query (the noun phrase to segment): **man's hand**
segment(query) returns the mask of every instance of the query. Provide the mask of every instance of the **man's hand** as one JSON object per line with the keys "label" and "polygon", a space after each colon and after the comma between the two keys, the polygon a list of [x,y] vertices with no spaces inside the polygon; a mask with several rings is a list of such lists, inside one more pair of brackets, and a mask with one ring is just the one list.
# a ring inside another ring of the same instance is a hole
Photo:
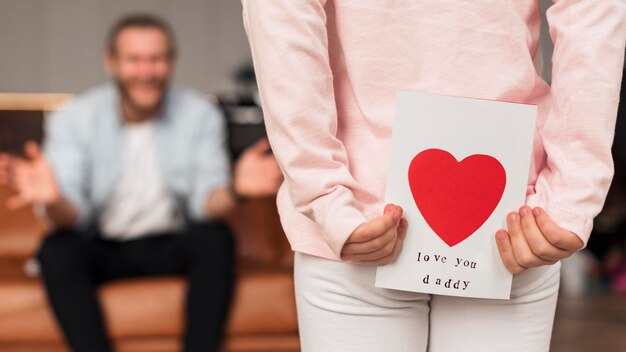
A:
{"label": "man's hand", "polygon": [[496,232],[496,240],[501,259],[508,270],[515,275],[531,267],[553,264],[562,259],[568,257],[584,246],[583,242],[579,237],[570,231],[556,225],[545,211],[538,206],[533,209],[525,205],[520,208],[519,212],[515,211],[508,214],[507,219],[508,232],[501,229]]}
{"label": "man's hand", "polygon": [[0,184],[7,186],[15,190],[18,193],[6,200],[6,208],[13,210],[17,209],[23,206],[35,203],[46,205],[50,205],[59,201],[60,197],[59,189],[52,169],[45,158],[42,154],[38,145],[34,142],[27,142],[24,148],[26,159],[19,158],[5,154],[0,154]]}
{"label": "man's hand", "polygon": [[276,194],[279,187],[283,180],[283,176],[281,171],[274,156],[268,152],[270,149],[270,144],[267,138],[262,138],[253,145],[246,149],[236,164],[234,170],[234,187],[238,194],[247,197],[256,197],[272,195]]}
{"label": "man's hand", "polygon": [[402,217],[403,211],[401,207],[391,204],[387,204],[383,211],[383,215],[377,218],[362,224],[354,230],[346,242],[342,250],[341,257],[342,260],[364,264],[379,265],[387,264],[395,260],[401,248],[407,230],[408,224],[406,219]]}

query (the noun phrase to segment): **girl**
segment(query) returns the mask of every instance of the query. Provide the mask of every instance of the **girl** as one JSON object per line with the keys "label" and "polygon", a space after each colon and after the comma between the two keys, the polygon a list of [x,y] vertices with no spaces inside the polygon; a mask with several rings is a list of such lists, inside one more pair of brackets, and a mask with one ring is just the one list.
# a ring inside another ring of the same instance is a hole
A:
{"label": "girl", "polygon": [[[556,0],[547,13],[554,50],[551,88],[538,74],[535,62],[539,38],[540,17],[538,0],[398,1],[362,0],[243,0],[243,16],[257,75],[270,143],[285,177],[277,198],[282,224],[296,254],[294,272],[302,351],[548,351],[558,289],[560,260],[585,247],[595,215],[601,210],[613,173],[611,150],[626,37],[626,3],[622,0]],[[537,124],[525,205],[507,216],[508,228],[494,234],[503,263],[515,275],[510,300],[469,299],[374,288],[375,266],[392,262],[399,251],[408,225],[399,206],[383,203],[392,127],[395,94],[399,89],[525,103],[538,105]]]}

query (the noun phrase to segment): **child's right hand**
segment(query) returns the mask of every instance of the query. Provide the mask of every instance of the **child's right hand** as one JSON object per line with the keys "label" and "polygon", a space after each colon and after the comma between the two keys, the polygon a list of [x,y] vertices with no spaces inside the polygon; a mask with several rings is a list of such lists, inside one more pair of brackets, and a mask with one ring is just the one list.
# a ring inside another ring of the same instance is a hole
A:
{"label": "child's right hand", "polygon": [[395,260],[401,248],[407,230],[408,224],[406,219],[402,217],[403,209],[397,205],[391,204],[387,204],[382,215],[379,217],[364,223],[355,229],[346,242],[342,250],[341,257],[342,260],[363,264],[380,265],[387,264]]}

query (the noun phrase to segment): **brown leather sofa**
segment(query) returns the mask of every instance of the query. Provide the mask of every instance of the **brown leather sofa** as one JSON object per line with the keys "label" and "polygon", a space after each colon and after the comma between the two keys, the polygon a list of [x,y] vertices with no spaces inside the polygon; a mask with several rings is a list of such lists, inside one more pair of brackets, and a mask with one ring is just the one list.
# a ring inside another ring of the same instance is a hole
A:
{"label": "brown leather sofa", "polygon": [[[292,274],[293,255],[281,229],[273,197],[248,201],[238,208],[227,221],[237,238],[238,252],[236,292],[228,324],[224,346],[224,351],[299,351],[299,345]],[[49,306],[40,280],[27,274],[33,256],[48,228],[34,214],[30,207],[9,213],[2,205],[12,191],[0,187],[0,352],[44,352],[67,351]],[[180,350],[180,338],[183,328],[183,303],[185,280],[179,277],[123,280],[104,284],[99,291],[108,330],[118,351],[141,351],[160,352]],[[12,133],[7,135],[7,126],[18,126],[16,133],[34,133],[36,140],[41,133],[4,119],[20,116],[19,111],[40,112],[56,105],[68,97],[60,95],[14,95],[0,94],[0,133],[14,142],[22,138]]]}

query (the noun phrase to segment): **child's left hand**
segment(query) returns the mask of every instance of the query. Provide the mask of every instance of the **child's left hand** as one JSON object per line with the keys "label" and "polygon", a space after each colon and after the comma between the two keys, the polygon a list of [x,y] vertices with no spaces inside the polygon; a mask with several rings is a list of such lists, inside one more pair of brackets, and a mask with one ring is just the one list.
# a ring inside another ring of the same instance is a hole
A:
{"label": "child's left hand", "polygon": [[496,241],[501,258],[507,269],[515,275],[531,267],[553,264],[562,259],[570,256],[584,245],[581,239],[570,231],[556,225],[545,211],[539,207],[532,209],[524,204],[519,211],[510,212],[507,217],[508,232],[502,229],[496,232]]}

